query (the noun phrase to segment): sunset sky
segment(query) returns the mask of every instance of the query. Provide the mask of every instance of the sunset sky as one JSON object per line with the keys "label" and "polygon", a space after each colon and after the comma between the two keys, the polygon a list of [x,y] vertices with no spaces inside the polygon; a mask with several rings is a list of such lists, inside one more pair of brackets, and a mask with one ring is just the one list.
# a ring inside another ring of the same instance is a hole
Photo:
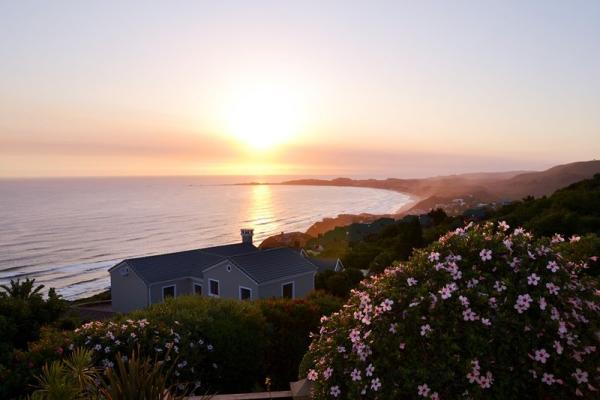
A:
{"label": "sunset sky", "polygon": [[0,177],[60,176],[269,174],[419,177],[463,172],[546,168],[559,163],[600,158],[600,1],[449,1],[429,2],[379,1],[165,2],[131,1],[0,1]]}

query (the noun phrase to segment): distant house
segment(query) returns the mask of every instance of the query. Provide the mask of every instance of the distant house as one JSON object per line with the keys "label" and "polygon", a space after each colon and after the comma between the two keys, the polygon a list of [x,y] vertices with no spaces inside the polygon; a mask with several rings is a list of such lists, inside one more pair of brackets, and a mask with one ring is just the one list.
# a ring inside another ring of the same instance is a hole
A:
{"label": "distant house", "polygon": [[119,312],[127,312],[161,302],[166,298],[193,294],[207,296],[245,300],[261,298],[281,297],[296,298],[304,296],[314,289],[314,278],[318,269],[313,263],[298,252],[288,248],[261,250],[254,246],[252,242],[253,233],[252,229],[241,229],[242,242],[233,244],[123,260],[110,269],[112,305],[113,310]]}

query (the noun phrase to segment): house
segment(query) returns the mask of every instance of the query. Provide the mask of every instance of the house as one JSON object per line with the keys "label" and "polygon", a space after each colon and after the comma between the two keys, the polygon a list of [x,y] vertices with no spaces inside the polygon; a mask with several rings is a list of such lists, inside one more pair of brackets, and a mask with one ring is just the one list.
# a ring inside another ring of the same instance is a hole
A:
{"label": "house", "polygon": [[304,248],[300,248],[302,249],[298,250],[300,255],[307,259],[314,265],[317,267],[317,273],[323,272],[329,270],[337,272],[341,271],[345,268],[340,258],[318,258],[311,256]]}
{"label": "house", "polygon": [[310,260],[302,256],[298,252],[288,248],[280,248],[261,250],[252,244],[253,229],[241,229],[242,241],[240,243],[123,260],[110,269],[112,305],[113,310],[119,312],[127,312],[161,302],[166,298],[193,294],[206,296],[247,300],[262,298],[281,297],[298,298],[304,296],[314,289],[314,278],[318,269]]}

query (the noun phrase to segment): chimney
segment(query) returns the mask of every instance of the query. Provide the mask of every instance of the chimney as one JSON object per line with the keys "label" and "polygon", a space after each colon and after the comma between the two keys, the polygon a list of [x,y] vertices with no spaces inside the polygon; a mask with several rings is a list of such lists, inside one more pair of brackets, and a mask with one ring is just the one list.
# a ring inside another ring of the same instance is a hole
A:
{"label": "chimney", "polygon": [[252,244],[253,242],[253,229],[241,229],[242,244],[243,243]]}

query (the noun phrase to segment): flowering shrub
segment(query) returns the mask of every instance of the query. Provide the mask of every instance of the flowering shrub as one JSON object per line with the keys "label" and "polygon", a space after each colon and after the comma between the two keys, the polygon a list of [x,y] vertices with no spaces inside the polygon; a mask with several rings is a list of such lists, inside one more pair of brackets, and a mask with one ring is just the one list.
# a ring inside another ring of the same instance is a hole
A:
{"label": "flowering shrub", "polygon": [[566,261],[557,250],[569,241],[558,235],[551,239],[534,239],[532,235],[519,228],[511,231],[505,222],[497,224],[469,225],[449,233],[425,250],[416,251],[409,262],[389,268],[383,273],[363,282],[340,311],[322,320],[319,334],[314,336],[300,374],[315,382],[316,399],[345,398],[351,399],[448,398],[548,398],[595,397],[600,395],[600,363],[598,338],[600,305],[595,278],[581,272],[587,268],[586,261]]}
{"label": "flowering shrub", "polygon": [[144,319],[136,320],[128,319],[120,322],[106,321],[108,322],[94,321],[83,325],[75,331],[75,335],[72,341],[67,347],[67,351],[77,347],[92,349],[94,363],[103,368],[113,368],[117,362],[116,357],[120,356],[127,363],[127,357],[135,351],[152,360],[173,370],[172,379],[179,384],[179,388],[195,391],[206,390],[203,386],[205,379],[210,380],[211,370],[216,369],[217,365],[210,365],[207,360],[209,353],[213,351],[213,346],[197,333],[182,329],[176,320],[171,328],[163,323],[157,323]]}

